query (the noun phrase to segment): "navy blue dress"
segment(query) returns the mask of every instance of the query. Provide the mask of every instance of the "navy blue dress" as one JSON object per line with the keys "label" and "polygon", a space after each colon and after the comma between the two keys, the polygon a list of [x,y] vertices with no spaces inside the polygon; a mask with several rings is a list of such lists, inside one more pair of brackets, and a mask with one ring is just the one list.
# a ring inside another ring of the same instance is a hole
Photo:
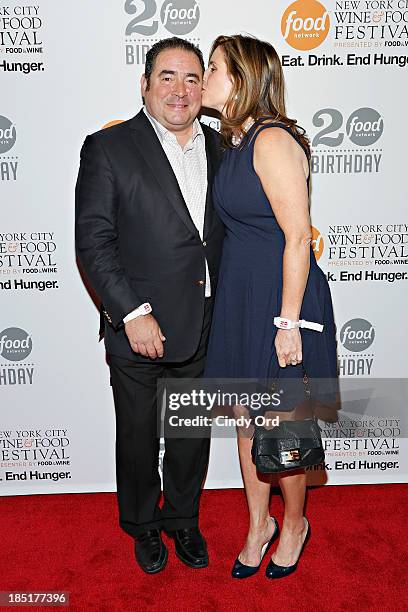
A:
{"label": "navy blue dress", "polygon": [[[273,317],[280,316],[282,293],[284,234],[277,222],[268,199],[253,166],[254,130],[282,128],[292,135],[308,154],[301,142],[286,126],[280,123],[263,123],[260,119],[250,129],[239,147],[226,150],[216,176],[213,188],[214,205],[226,229],[204,376],[208,378],[241,378],[262,379],[294,377],[302,376],[302,365],[280,368],[274,343],[277,329],[273,323]],[[335,329],[331,296],[327,279],[317,263],[311,246],[310,255],[310,270],[303,300],[300,318],[324,324],[323,332],[301,329],[303,364],[309,378],[337,379],[337,363]]]}

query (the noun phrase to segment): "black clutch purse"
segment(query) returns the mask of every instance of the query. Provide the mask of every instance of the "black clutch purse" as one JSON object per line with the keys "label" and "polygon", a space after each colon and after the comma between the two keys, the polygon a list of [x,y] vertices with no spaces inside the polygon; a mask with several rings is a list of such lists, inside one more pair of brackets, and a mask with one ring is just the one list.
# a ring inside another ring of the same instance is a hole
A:
{"label": "black clutch purse", "polygon": [[[303,420],[281,421],[279,425],[270,429],[260,426],[255,426],[252,448],[252,457],[258,471],[262,473],[277,473],[319,464],[323,462],[325,458],[321,435],[321,430],[314,415],[312,417]],[[308,377],[304,371],[302,382],[305,397],[308,401],[312,400]]]}

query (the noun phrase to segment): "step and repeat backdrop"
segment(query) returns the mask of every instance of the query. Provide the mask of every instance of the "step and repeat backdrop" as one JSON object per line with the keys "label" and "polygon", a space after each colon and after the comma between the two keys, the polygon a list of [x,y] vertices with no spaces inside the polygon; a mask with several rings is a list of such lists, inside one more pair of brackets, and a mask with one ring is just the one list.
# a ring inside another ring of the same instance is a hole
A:
{"label": "step and repeat backdrop", "polygon": [[[139,83],[147,50],[159,39],[175,35],[185,37],[200,46],[207,60],[211,42],[218,34],[248,33],[273,42],[282,59],[288,92],[288,114],[305,127],[312,143],[312,189],[311,206],[315,255],[330,282],[336,315],[341,383],[354,383],[362,398],[343,407],[337,423],[323,423],[327,456],[326,469],[310,473],[311,482],[341,483],[404,482],[408,474],[404,413],[398,401],[390,401],[389,385],[405,394],[408,292],[407,127],[408,0],[296,0],[126,0],[40,0],[35,3],[7,0],[0,5],[0,418],[0,495],[115,490],[114,452],[115,430],[114,409],[103,344],[98,342],[99,314],[81,279],[74,257],[74,189],[84,137],[112,122],[131,118],[142,107]],[[233,431],[230,437],[214,437],[206,487],[242,487]],[[382,396],[382,401],[372,410],[367,398]],[[217,129],[218,121],[206,116],[203,120]]]}

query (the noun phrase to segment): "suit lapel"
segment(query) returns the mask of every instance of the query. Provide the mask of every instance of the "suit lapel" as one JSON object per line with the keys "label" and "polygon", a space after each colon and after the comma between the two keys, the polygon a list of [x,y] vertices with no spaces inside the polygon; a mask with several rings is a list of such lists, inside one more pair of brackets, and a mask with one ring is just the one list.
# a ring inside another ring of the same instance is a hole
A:
{"label": "suit lapel", "polygon": [[183,197],[175,175],[159,140],[151,124],[143,111],[140,111],[129,123],[133,141],[139,152],[149,167],[153,175],[160,186],[165,196],[173,206],[178,216],[191,233],[199,237],[197,229],[193,222]]}

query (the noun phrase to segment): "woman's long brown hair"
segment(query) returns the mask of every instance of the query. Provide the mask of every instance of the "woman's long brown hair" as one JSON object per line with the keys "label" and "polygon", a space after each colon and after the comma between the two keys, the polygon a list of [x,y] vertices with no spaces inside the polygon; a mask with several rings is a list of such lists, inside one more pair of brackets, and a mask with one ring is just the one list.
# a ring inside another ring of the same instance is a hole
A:
{"label": "woman's long brown hair", "polygon": [[221,35],[214,41],[210,53],[210,59],[216,48],[221,47],[224,54],[228,72],[233,81],[232,89],[225,106],[225,112],[221,120],[221,132],[226,146],[232,147],[232,136],[243,132],[243,127],[248,118],[284,123],[298,137],[309,153],[309,142],[304,129],[296,125],[296,120],[287,118],[285,104],[285,89],[284,78],[281,64],[278,54],[272,45],[254,37],[239,35],[227,36]]}

